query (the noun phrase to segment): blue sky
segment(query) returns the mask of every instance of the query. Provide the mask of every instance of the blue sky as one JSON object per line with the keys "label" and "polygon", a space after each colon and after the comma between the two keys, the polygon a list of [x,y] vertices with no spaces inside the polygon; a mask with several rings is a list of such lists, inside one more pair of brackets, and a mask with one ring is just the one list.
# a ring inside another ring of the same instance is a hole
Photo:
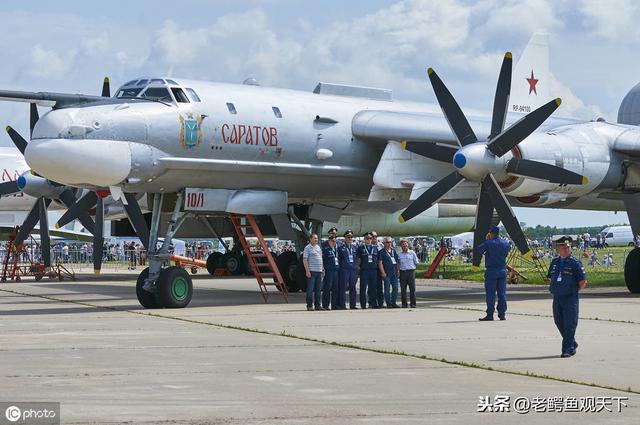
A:
{"label": "blue sky", "polygon": [[[81,1],[0,2],[0,46],[5,58],[0,69],[0,88],[9,89],[99,93],[102,77],[109,75],[114,87],[138,75],[171,73],[178,76],[239,83],[251,75],[263,84],[309,90],[320,80],[392,88],[395,98],[431,102],[435,99],[423,73],[427,66],[435,67],[465,108],[489,109],[501,57],[506,50],[513,50],[516,60],[534,30],[547,30],[551,35],[551,69],[556,81],[554,88],[562,96],[564,111],[586,119],[602,116],[614,121],[622,98],[640,79],[640,55],[636,54],[640,35],[640,5],[630,0],[598,1],[594,0],[444,1],[417,0],[405,1],[328,1],[314,2],[298,0],[226,1],[185,0],[178,2],[113,0],[106,3]],[[519,218],[528,224],[591,225],[626,222],[626,214],[550,211],[526,209],[518,211]],[[0,102],[2,120],[24,132],[28,123],[26,106]],[[0,145],[10,145],[8,137],[0,136]]]}

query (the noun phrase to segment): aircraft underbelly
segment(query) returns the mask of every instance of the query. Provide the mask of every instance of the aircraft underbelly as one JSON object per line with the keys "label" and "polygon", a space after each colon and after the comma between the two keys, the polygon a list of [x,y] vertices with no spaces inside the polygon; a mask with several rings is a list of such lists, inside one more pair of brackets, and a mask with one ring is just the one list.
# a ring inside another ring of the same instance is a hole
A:
{"label": "aircraft underbelly", "polygon": [[321,177],[305,176],[303,172],[276,174],[249,173],[241,169],[235,171],[212,171],[208,172],[187,170],[170,170],[152,182],[145,185],[145,192],[174,192],[186,187],[237,189],[268,189],[288,192],[291,198],[315,200],[323,198],[332,199],[367,199],[371,185],[371,175],[348,177],[339,176],[328,174]]}

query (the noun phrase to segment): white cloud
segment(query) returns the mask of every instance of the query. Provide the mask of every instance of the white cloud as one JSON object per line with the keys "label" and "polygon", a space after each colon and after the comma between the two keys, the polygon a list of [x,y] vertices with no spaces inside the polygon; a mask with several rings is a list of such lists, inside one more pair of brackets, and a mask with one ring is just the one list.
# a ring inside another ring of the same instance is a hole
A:
{"label": "white cloud", "polygon": [[580,10],[584,17],[584,26],[603,38],[612,39],[617,39],[624,38],[626,42],[633,41],[637,41],[639,34],[637,27],[638,18],[640,17],[640,8],[637,2],[630,0],[583,0],[580,6]]}
{"label": "white cloud", "polygon": [[72,62],[73,53],[69,53],[68,58],[61,58],[57,52],[53,50],[44,49],[40,44],[36,44],[31,51],[29,63],[27,69],[28,74],[35,78],[43,78],[47,79],[54,78],[61,78],[67,74],[69,66]]}

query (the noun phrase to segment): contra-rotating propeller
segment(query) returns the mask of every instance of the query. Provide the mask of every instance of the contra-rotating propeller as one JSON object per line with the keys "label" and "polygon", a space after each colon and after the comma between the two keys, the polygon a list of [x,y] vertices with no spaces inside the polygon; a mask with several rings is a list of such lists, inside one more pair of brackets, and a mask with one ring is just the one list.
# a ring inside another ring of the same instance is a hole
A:
{"label": "contra-rotating propeller", "polygon": [[[79,199],[63,214],[55,225],[57,228],[63,226],[76,219],[78,219],[90,209],[94,206],[96,211],[95,218],[96,222],[94,236],[94,272],[99,275],[102,262],[104,217],[104,198],[109,195],[109,190],[97,190],[95,191],[89,191]],[[149,250],[149,229],[134,193],[123,193],[124,198],[123,205],[126,214],[136,234],[141,241],[145,249]]]}
{"label": "contra-rotating propeller", "polygon": [[439,104],[448,123],[459,143],[460,149],[431,143],[404,141],[402,145],[404,149],[428,158],[453,164],[456,170],[433,185],[409,205],[399,216],[399,222],[407,221],[431,207],[448,192],[465,180],[480,182],[480,189],[474,235],[474,248],[473,265],[478,266],[481,260],[476,248],[484,240],[484,236],[489,230],[494,209],[520,252],[527,257],[532,255],[523,231],[494,175],[507,173],[562,184],[586,184],[586,178],[578,174],[565,169],[540,162],[516,158],[507,159],[502,157],[536,130],[560,105],[561,100],[557,98],[540,107],[504,129],[511,87],[512,57],[511,52],[506,52],[499,75],[494,102],[490,134],[487,141],[479,141],[455,99],[433,69],[429,68],[427,72]]}

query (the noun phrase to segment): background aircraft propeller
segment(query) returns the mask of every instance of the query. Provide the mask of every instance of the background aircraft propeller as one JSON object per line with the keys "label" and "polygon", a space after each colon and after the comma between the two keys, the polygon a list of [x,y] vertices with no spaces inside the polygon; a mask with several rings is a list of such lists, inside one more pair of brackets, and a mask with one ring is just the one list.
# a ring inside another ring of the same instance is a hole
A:
{"label": "background aircraft propeller", "polygon": [[504,57],[499,76],[494,101],[490,134],[487,141],[479,141],[457,102],[433,69],[428,68],[428,75],[444,115],[458,141],[460,148],[420,142],[402,142],[403,148],[424,157],[453,164],[456,170],[432,186],[409,205],[399,217],[400,223],[409,220],[434,205],[447,193],[463,181],[467,180],[480,182],[480,186],[475,223],[473,266],[480,265],[480,257],[477,253],[477,247],[483,240],[490,227],[494,208],[517,248],[526,256],[530,256],[531,252],[521,227],[509,203],[494,177],[495,172],[502,172],[562,184],[586,184],[586,178],[576,173],[551,165],[534,161],[514,158],[506,162],[500,158],[516,146],[534,131],[557,109],[561,102],[559,98],[549,102],[504,129],[510,93],[512,61],[512,54],[508,51]]}

